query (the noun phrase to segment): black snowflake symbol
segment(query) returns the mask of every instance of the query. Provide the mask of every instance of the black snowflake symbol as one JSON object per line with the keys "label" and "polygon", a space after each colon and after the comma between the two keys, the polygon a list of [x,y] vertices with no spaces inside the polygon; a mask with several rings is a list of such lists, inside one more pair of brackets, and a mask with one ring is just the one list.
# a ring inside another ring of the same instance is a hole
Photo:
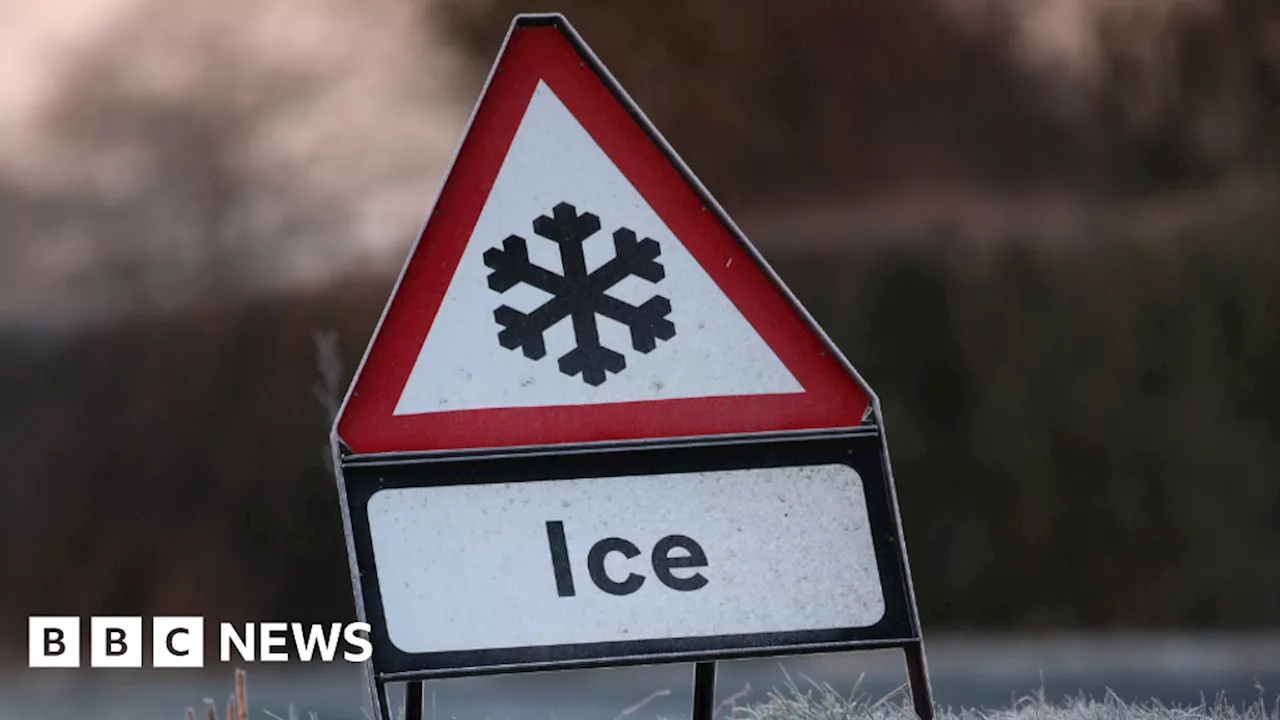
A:
{"label": "black snowflake symbol", "polygon": [[562,373],[571,376],[581,373],[584,382],[597,387],[607,380],[607,372],[617,374],[627,366],[623,355],[600,344],[597,315],[623,323],[629,328],[633,349],[645,354],[655,349],[657,340],[669,340],[675,336],[675,325],[665,317],[672,311],[668,298],[656,295],[637,307],[612,297],[605,292],[632,275],[656,284],[665,277],[664,267],[655,260],[662,253],[658,242],[648,237],[638,241],[635,232],[624,227],[612,233],[616,256],[592,272],[587,272],[582,243],[602,228],[598,217],[590,213],[579,214],[573,205],[563,202],[553,207],[553,216],[540,216],[531,223],[536,234],[559,245],[564,275],[558,274],[530,262],[525,239],[514,234],[504,239],[502,249],[490,248],[483,254],[484,263],[493,270],[488,276],[488,286],[501,294],[522,282],[551,294],[552,298],[527,315],[505,304],[494,311],[494,318],[503,328],[497,335],[502,347],[513,350],[521,348],[526,357],[536,360],[546,356],[544,333],[562,319],[571,316],[577,346],[557,360]]}

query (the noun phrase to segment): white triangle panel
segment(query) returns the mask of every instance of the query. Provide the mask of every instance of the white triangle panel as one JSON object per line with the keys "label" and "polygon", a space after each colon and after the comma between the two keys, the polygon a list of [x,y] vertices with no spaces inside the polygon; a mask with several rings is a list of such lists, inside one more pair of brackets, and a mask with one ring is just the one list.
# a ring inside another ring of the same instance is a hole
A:
{"label": "white triangle panel", "polygon": [[[800,384],[545,83],[539,82],[396,406],[395,416],[464,410],[576,405],[805,392]],[[511,350],[500,344],[495,309],[507,305],[509,314],[531,314],[558,295],[522,281],[501,292],[490,287],[486,252],[505,256],[504,271],[545,286],[576,287],[580,293],[544,309],[548,319],[560,319],[540,334],[545,352],[537,360],[526,356],[523,345]],[[560,204],[572,205],[574,214],[592,213],[601,226],[582,243],[583,268],[564,268],[559,244],[534,232],[534,219],[553,215]],[[632,230],[640,244],[651,250],[645,239],[657,241],[661,269],[655,277],[652,257],[618,266],[640,272],[611,285],[598,272],[596,286],[588,289],[588,275],[616,258],[614,231]],[[626,366],[601,372],[565,374],[558,360],[582,344],[573,316],[560,317],[576,306],[580,331],[594,326],[607,357],[621,356]],[[664,315],[649,305],[639,334],[650,336],[648,353],[635,348],[629,325],[594,312],[582,311],[584,295],[611,309],[610,315],[634,321],[637,309],[655,297],[665,298],[671,309]],[[518,262],[503,244],[512,234],[523,239],[529,263]],[[656,325],[656,337],[643,329]]]}

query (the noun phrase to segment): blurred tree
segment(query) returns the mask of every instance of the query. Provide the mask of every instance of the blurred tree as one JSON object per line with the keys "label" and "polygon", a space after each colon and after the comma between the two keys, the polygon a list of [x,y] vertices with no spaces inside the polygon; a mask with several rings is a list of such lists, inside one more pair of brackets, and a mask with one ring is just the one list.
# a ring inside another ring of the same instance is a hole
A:
{"label": "blurred tree", "polygon": [[[911,182],[981,178],[1013,188],[1032,180],[1057,181],[1078,169],[1077,139],[1049,103],[1052,86],[1022,67],[1014,58],[1012,17],[998,4],[984,2],[965,14],[932,0],[780,3],[763,0],[713,0],[666,4],[569,0],[558,5],[627,90],[718,197],[730,205],[765,200],[782,204],[800,198],[845,199]],[[430,4],[472,60],[476,75],[488,69],[514,13],[542,8],[524,0],[439,0]]]}
{"label": "blurred tree", "polygon": [[403,0],[226,0],[220,3],[146,1],[105,4],[104,17],[56,52],[57,62],[43,72],[48,85],[29,115],[12,124],[26,142],[15,153],[22,161],[0,166],[0,186],[13,187],[15,203],[0,199],[7,262],[0,265],[0,318],[24,311],[41,320],[60,311],[96,316],[209,301],[288,284],[313,282],[339,269],[398,261],[416,233],[465,115],[450,93],[450,58],[404,19],[414,12]]}
{"label": "blurred tree", "polygon": [[1280,156],[1280,5],[1270,0],[1215,0],[1211,2],[1167,4],[1116,4],[1099,9],[1097,29],[1102,58],[1097,99],[1098,116],[1113,187],[1130,191],[1206,182],[1236,169],[1274,175]]}
{"label": "blurred tree", "polygon": [[[287,181],[255,164],[261,129],[303,104],[316,90],[313,75],[305,70],[247,62],[238,57],[234,39],[219,32],[216,25],[191,27],[190,9],[163,8],[159,12],[134,14],[71,62],[50,105],[45,127],[61,141],[60,151],[84,158],[85,183],[63,185],[64,231],[82,239],[76,254],[94,258],[84,263],[86,282],[108,285],[114,300],[128,307],[153,307],[234,296],[258,285],[257,268],[278,262],[283,239],[307,226],[316,230],[340,224],[339,210],[315,197],[306,183]],[[159,28],[188,36],[185,62],[166,66],[164,74],[142,62],[125,48],[156,51]]]}

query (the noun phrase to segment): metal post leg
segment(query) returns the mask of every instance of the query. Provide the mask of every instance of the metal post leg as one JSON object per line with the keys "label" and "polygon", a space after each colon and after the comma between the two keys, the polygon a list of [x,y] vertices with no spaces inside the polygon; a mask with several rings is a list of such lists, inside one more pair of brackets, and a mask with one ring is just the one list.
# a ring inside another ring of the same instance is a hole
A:
{"label": "metal post leg", "polygon": [[693,694],[692,720],[713,720],[715,708],[716,662],[698,662],[695,667],[695,674]]}
{"label": "metal post leg", "polygon": [[374,707],[373,709],[377,720],[394,720],[394,716],[392,715],[385,682],[375,679],[374,681],[375,688]]}
{"label": "metal post leg", "polygon": [[406,686],[405,701],[405,720],[422,720],[424,700],[424,683],[421,681],[409,681]]}
{"label": "metal post leg", "polygon": [[921,720],[933,720],[934,716],[933,698],[928,676],[922,641],[917,641],[904,646],[910,689],[912,696],[915,712]]}

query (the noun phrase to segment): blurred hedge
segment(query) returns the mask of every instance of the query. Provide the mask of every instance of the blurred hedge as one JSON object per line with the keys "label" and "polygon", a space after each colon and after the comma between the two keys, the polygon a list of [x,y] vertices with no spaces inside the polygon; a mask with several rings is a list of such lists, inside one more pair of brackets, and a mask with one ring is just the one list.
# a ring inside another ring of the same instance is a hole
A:
{"label": "blurred hedge", "polygon": [[[1072,244],[1048,246],[1027,238],[983,248],[957,247],[942,234],[928,248],[788,261],[783,275],[799,280],[798,291],[882,398],[917,586],[926,620],[946,625],[1090,627],[1116,626],[1274,626],[1280,598],[1280,410],[1280,239],[1274,210],[1229,219],[1221,217],[1152,242],[1104,234]],[[806,271],[824,273],[825,283],[806,278]]]}
{"label": "blurred hedge", "polygon": [[[1157,243],[1107,233],[1053,247],[1026,237],[976,243],[944,232],[912,243],[854,244],[839,252],[769,252],[774,264],[882,396],[913,568],[928,627],[1275,626],[1280,599],[1280,532],[1280,248],[1276,210],[1211,216]],[[10,332],[0,351],[0,423],[7,455],[0,484],[0,613],[18,648],[25,614],[199,613],[228,620],[347,616],[351,606],[334,487],[322,464],[327,419],[312,390],[317,379],[312,329],[330,327],[340,331],[349,371],[354,366],[391,285],[381,277],[310,294],[262,298],[233,306],[145,318],[60,338]]]}

